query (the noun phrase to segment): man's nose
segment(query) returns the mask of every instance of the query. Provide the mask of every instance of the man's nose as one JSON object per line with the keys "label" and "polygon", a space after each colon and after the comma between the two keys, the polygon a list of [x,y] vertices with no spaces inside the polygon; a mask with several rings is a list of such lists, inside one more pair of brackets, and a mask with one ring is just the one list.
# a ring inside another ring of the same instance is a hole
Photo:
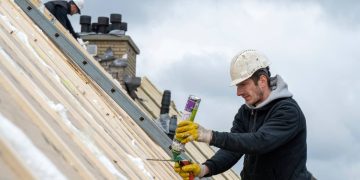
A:
{"label": "man's nose", "polygon": [[239,86],[237,86],[237,96],[242,96],[243,91],[241,87]]}

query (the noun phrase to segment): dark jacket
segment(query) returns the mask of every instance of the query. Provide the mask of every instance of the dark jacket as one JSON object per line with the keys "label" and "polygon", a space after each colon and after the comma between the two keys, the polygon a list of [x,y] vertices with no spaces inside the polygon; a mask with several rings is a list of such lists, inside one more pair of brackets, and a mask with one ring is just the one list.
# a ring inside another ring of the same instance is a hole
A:
{"label": "dark jacket", "polygon": [[50,1],[46,3],[45,2],[45,6],[56,18],[73,36],[75,39],[79,37],[78,35],[74,30],[67,15],[70,14],[70,4],[66,1]]}
{"label": "dark jacket", "polygon": [[307,170],[306,165],[307,154],[306,135],[306,123],[305,118],[300,108],[288,90],[286,84],[279,75],[272,79],[272,86],[273,90],[267,99],[256,107],[244,104],[239,110],[235,117],[230,133],[213,131],[213,136],[210,144],[220,148],[220,150],[210,159],[203,163],[209,167],[210,173],[208,176],[224,172],[230,168],[245,154],[244,165],[241,175],[243,180],[304,180],[310,179],[310,175]]}

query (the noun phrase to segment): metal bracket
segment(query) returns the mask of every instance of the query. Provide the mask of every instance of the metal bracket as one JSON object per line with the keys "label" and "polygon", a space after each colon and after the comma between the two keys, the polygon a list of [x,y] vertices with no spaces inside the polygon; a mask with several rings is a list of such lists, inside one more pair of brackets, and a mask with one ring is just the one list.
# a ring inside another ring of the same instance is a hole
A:
{"label": "metal bracket", "polygon": [[[42,12],[30,2],[27,0],[15,0],[18,6],[32,19],[34,23],[38,25],[49,38],[56,44],[59,49],[73,61],[89,76],[131,117],[149,136],[153,140],[161,147],[171,156],[171,151],[168,149],[172,142],[165,133],[161,131],[151,119],[135,105],[135,103],[131,100],[101,71],[94,65],[92,60],[91,60],[70,41],[66,37],[62,32],[58,30],[56,26],[50,21],[46,18]],[[187,157],[184,153],[183,157]]]}

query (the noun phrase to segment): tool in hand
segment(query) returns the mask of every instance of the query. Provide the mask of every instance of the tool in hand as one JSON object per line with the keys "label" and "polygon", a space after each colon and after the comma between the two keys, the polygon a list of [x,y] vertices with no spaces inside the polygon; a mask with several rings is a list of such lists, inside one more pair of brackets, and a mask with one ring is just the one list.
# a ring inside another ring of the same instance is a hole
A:
{"label": "tool in hand", "polygon": [[[193,122],[195,118],[201,99],[195,96],[191,95],[190,95],[186,104],[185,107],[184,111],[182,115],[182,121],[187,120],[191,121]],[[174,138],[171,147],[172,152],[174,157],[180,156],[181,152],[185,151],[185,144],[183,144],[181,143],[181,139]]]}
{"label": "tool in hand", "polygon": [[[180,167],[191,164],[191,160],[184,159],[181,155],[181,153],[185,151],[185,144],[181,144],[181,139],[177,139],[174,137],[172,144],[170,147],[172,154],[173,155],[171,160],[153,159],[148,159],[146,160],[155,161],[167,161],[178,162],[180,166]],[[181,119],[184,120],[188,120],[193,122],[195,118],[201,99],[193,95],[190,95],[185,106],[185,108]],[[190,180],[194,180],[194,175],[190,172],[189,179]]]}
{"label": "tool in hand", "polygon": [[[172,159],[153,159],[149,158],[145,160],[152,161],[157,161],[168,162],[166,161],[174,162],[178,162],[180,166],[180,167],[191,164],[191,161],[189,160],[184,159],[179,161],[176,161]],[[189,179],[190,180],[194,180],[194,175],[191,173],[190,172]]]}
{"label": "tool in hand", "polygon": [[[193,95],[190,95],[185,106],[184,112],[183,112],[182,116],[182,120],[188,120],[193,122],[195,118],[201,99]],[[185,151],[185,144],[183,144],[181,143],[181,139],[178,139],[174,137],[171,147],[170,146],[173,156],[173,160],[180,163],[180,167],[191,164],[191,161],[189,160],[183,159],[180,155],[181,153]],[[189,179],[192,180],[194,179],[194,175],[192,173],[189,175]]]}

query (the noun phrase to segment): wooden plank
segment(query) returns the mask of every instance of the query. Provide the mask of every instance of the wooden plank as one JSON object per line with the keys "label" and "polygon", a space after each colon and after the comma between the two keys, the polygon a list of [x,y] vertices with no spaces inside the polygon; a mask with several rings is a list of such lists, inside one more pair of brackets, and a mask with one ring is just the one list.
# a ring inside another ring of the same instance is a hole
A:
{"label": "wooden plank", "polygon": [[[34,90],[33,84],[30,84],[28,83],[32,81],[30,80],[24,81],[22,82],[20,77],[18,78],[20,79],[16,80],[23,83],[21,84],[25,84],[25,88],[31,88],[29,89],[30,93],[34,93],[33,90]],[[48,102],[42,102],[39,104],[44,105],[48,104],[46,103]],[[21,59],[20,62],[20,64],[21,62],[23,66],[24,64],[24,63]],[[45,106],[44,106],[43,105],[43,109],[49,108]],[[55,119],[56,117],[56,115],[54,114],[52,114]],[[107,170],[103,169],[105,170],[102,171],[108,173]],[[19,55],[21,53],[12,53],[15,54]],[[21,57],[23,58],[19,58],[22,59],[26,59],[26,57]],[[27,52],[27,54],[32,54],[31,52]],[[24,48],[25,51],[24,52],[26,53],[26,48]],[[9,44],[11,44],[11,42],[6,43]],[[33,95],[36,96],[36,93]],[[51,112],[51,110],[48,111]],[[88,156],[91,157],[93,156]],[[96,164],[98,163],[93,163]],[[31,89],[32,87],[33,89]],[[37,96],[36,98],[38,98]],[[85,170],[84,172],[86,172]],[[110,175],[109,177],[111,177]]]}
{"label": "wooden plank", "polygon": [[[27,36],[32,38],[30,43],[35,51],[49,67],[53,68],[52,72],[41,64],[35,57],[31,57],[33,63],[27,63],[23,66],[28,70],[32,80],[49,98],[55,100],[68,108],[67,113],[72,122],[78,129],[83,130],[94,129],[92,137],[96,145],[101,147],[106,156],[110,157],[115,160],[120,160],[127,159],[131,166],[133,164],[126,155],[130,154],[135,157],[145,157],[142,155],[153,156],[168,157],[164,151],[152,142],[149,138],[126,114],[123,110],[117,107],[115,108],[111,107],[117,104],[105,93],[75,65],[70,61],[66,61],[66,64],[58,62],[64,62],[64,55],[57,50],[54,45],[46,40],[42,40],[42,35],[29,36],[29,32]],[[92,155],[76,136],[71,132],[58,115],[53,113],[48,107],[41,105],[42,111],[47,111],[50,115],[60,126],[63,131],[70,135],[86,156]],[[163,163],[154,169],[154,162],[144,162],[145,166],[157,177],[171,177],[178,178],[170,168],[170,164]],[[31,92],[31,88],[22,87],[27,93],[33,97],[38,104],[47,103]],[[122,170],[129,168],[130,173],[136,174],[139,169],[138,167],[122,167],[119,165],[118,169]],[[55,78],[49,78],[54,72],[60,77],[61,83],[57,82]],[[22,23],[16,25],[24,30],[28,31],[29,26]],[[25,49],[28,47],[21,47],[24,52],[24,57],[26,58],[25,54],[33,54]],[[47,54],[49,49],[45,47],[49,47],[54,49],[51,55]],[[101,102],[100,105],[92,102],[95,95],[97,101]],[[39,34],[35,28],[30,31],[35,34]],[[69,91],[75,98],[75,103],[73,98],[69,98]],[[159,167],[165,168],[165,171],[158,171]],[[21,44],[20,40],[15,38],[15,42]],[[138,147],[131,145],[135,141]],[[96,162],[96,159],[92,159],[91,162]],[[18,63],[23,63],[19,58]],[[147,177],[141,175],[135,177]],[[87,113],[90,115],[85,115],[81,113]],[[73,69],[65,68],[70,66]],[[152,147],[149,152],[148,147]],[[105,169],[102,173],[106,174]],[[21,80],[21,83],[27,84]],[[86,110],[80,106],[86,107]],[[81,80],[77,77],[81,76]],[[26,18],[22,13],[23,18]]]}
{"label": "wooden plank", "polygon": [[[5,61],[1,61],[2,72],[0,80],[1,84],[3,84],[6,86],[1,86],[7,91],[9,96],[13,97],[11,103],[17,104],[17,112],[21,112],[26,114],[27,119],[33,121],[39,128],[43,130],[44,137],[52,141],[53,146],[55,146],[58,151],[62,153],[61,155],[70,163],[73,168],[80,172],[80,175],[85,178],[93,179],[91,173],[84,168],[82,164],[78,161],[76,156],[71,152],[62,140],[61,140],[47,123],[47,120],[44,119],[42,115],[41,115],[30,105],[28,101],[23,101],[27,98],[23,96],[23,92],[15,87],[7,77],[8,75],[4,74],[4,67],[6,66]],[[36,139],[37,142],[40,139]],[[14,81],[17,82],[19,81]],[[20,115],[22,114],[17,114]]]}
{"label": "wooden plank", "polygon": [[11,169],[9,165],[3,158],[1,154],[1,148],[0,151],[0,168],[2,173],[1,177],[2,179],[11,180],[20,179],[16,173],[17,172],[15,172]]}
{"label": "wooden plank", "polygon": [[[43,83],[40,84],[45,84],[45,81],[50,81],[48,82],[56,83],[54,80],[50,79],[46,80],[45,79],[40,81],[38,80],[42,78],[39,76],[43,75],[48,74],[47,76],[51,76],[52,74],[47,71],[46,68],[42,70],[42,72],[43,74],[36,75],[36,73],[31,75],[34,78],[38,78],[37,82],[38,81]],[[34,72],[37,71],[41,68],[39,64],[35,66],[32,65],[28,63],[26,63],[22,66],[26,66],[28,70],[29,68],[33,70],[30,71]],[[50,89],[46,91],[50,92],[56,92],[59,90],[51,89],[51,87],[55,85],[53,85],[47,88]],[[40,51],[40,49],[35,48],[35,49],[40,56],[45,59],[47,59],[43,57],[44,53],[43,54],[39,53]],[[34,59],[33,63],[34,62],[36,65],[37,61]],[[32,54],[30,53],[25,51],[24,53],[28,54]],[[99,142],[100,142],[101,137],[96,141]],[[40,40],[36,42],[40,44],[41,41]],[[32,45],[35,47],[39,45]],[[24,63],[21,61],[19,61],[19,63]],[[42,109],[47,109],[44,107],[42,107]],[[28,90],[29,92],[31,88],[29,88]],[[42,101],[38,100],[36,100],[40,102]],[[56,96],[58,95],[54,95],[52,96]],[[81,123],[81,122],[77,122],[80,123],[79,126]],[[26,49],[25,46],[24,49]],[[35,96],[35,94],[32,95]],[[134,134],[139,134],[137,133],[136,133]],[[164,151],[162,150],[161,150],[162,152]],[[30,68],[31,67],[32,67],[34,68]],[[42,89],[44,88],[43,86]],[[54,118],[56,119],[55,116]],[[77,119],[76,117],[75,119]],[[110,151],[109,153],[111,153]],[[154,154],[156,154],[155,152]],[[173,172],[172,174],[174,174]]]}
{"label": "wooden plank", "polygon": [[10,172],[6,173],[6,168],[2,169],[1,167],[2,174],[1,172],[0,178],[3,179],[11,178],[22,179],[35,179],[33,175],[29,169],[25,166],[19,157],[15,154],[14,153],[15,151],[10,148],[10,146],[0,137],[0,159],[2,159],[6,165],[6,166],[10,168]]}
{"label": "wooden plank", "polygon": [[[32,10],[35,8],[28,8],[32,5],[28,5],[27,1],[21,0],[15,0],[24,10],[26,12],[43,28],[47,31],[46,32],[58,46],[62,48],[62,51],[81,67],[84,71],[102,87],[106,93],[114,99],[117,103],[119,105],[128,112],[135,122],[139,124],[147,133],[150,137],[160,145],[165,151],[171,142],[167,138],[165,134],[159,131],[153,131],[152,128],[157,128],[155,124],[142,112],[140,110],[129,98],[129,97],[122,92],[121,87],[118,87],[117,84],[109,80],[98,68],[94,66],[93,62],[91,62],[95,60],[87,58],[88,54],[83,54],[83,52],[78,51],[74,44],[65,37],[62,37],[61,32],[57,37],[58,30],[43,17],[37,10]],[[51,35],[55,33],[55,36]],[[169,154],[171,153],[167,151]]]}

